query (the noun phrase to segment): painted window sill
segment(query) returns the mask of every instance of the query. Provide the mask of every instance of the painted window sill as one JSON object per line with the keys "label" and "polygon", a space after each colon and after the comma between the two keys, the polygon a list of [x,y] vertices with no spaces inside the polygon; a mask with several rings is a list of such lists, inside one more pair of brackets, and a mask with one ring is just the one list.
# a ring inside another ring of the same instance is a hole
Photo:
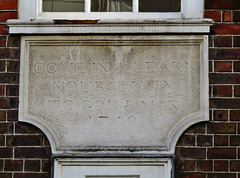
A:
{"label": "painted window sill", "polygon": [[8,20],[7,24],[9,27],[9,33],[12,34],[90,34],[112,34],[116,33],[121,34],[127,33],[128,34],[153,33],[157,34],[158,33],[210,33],[210,26],[212,26],[213,22],[211,19],[169,19],[161,20],[163,19],[146,20],[140,19],[134,20],[128,19],[126,20],[65,20]]}

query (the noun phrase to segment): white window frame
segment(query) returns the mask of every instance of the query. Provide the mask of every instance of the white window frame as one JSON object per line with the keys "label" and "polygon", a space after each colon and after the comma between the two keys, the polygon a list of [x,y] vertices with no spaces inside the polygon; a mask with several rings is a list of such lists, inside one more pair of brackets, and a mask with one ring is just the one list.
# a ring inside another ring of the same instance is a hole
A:
{"label": "white window frame", "polygon": [[173,177],[173,169],[172,171],[173,164],[171,158],[55,158],[54,161],[54,178],[65,178],[70,176],[74,178],[98,177],[100,178],[105,177],[131,177],[154,178],[158,177],[171,178]]}
{"label": "white window frame", "polygon": [[111,19],[168,19],[197,19],[202,19],[204,10],[204,0],[181,0],[181,12],[171,12],[139,13],[137,11],[137,0],[133,0],[133,7],[135,7],[132,12],[90,12],[90,0],[86,0],[85,6],[86,12],[42,12],[42,0],[19,0],[19,19],[61,19],[76,20],[76,19],[80,20]]}

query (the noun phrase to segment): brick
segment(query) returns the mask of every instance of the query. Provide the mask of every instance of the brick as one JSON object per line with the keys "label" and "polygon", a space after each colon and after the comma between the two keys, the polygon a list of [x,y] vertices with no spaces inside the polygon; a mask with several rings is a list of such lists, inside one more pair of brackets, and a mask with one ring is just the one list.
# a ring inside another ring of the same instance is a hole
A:
{"label": "brick", "polygon": [[205,18],[210,18],[214,20],[216,22],[220,22],[221,20],[221,11],[205,11]]}
{"label": "brick", "polygon": [[238,123],[238,134],[240,134],[240,123]]}
{"label": "brick", "polygon": [[6,61],[2,60],[0,60],[0,72],[4,72],[5,71]]}
{"label": "brick", "polygon": [[0,73],[0,83],[5,83],[14,84],[18,84],[19,82],[19,75],[15,73]]}
{"label": "brick", "polygon": [[206,158],[206,149],[204,148],[186,148],[180,147],[182,148],[177,148],[177,154],[180,155],[181,158],[185,158],[198,159],[202,159]]}
{"label": "brick", "polygon": [[16,36],[10,35],[12,36],[8,36],[7,42],[7,46],[10,47],[20,47],[20,36]]}
{"label": "brick", "polygon": [[214,36],[214,46],[217,47],[232,47],[232,36]]}
{"label": "brick", "polygon": [[213,61],[209,61],[209,72],[213,72],[213,66],[212,68],[213,64]]}
{"label": "brick", "polygon": [[43,145],[46,146],[50,146],[50,143],[46,136],[44,136],[43,139]]}
{"label": "brick", "polygon": [[9,134],[13,133],[13,124],[11,123],[0,123],[0,133],[3,134]]}
{"label": "brick", "polygon": [[219,86],[214,86],[213,89],[213,96],[216,97],[232,97],[232,86],[230,85],[217,85]]}
{"label": "brick", "polygon": [[182,135],[178,141],[178,144],[176,145],[183,146],[194,146],[195,144],[195,136],[193,135]]}
{"label": "brick", "polygon": [[12,174],[10,173],[0,173],[0,177],[3,178],[12,178]]}
{"label": "brick", "polygon": [[10,50],[8,49],[0,49],[0,59],[5,59],[10,58]]}
{"label": "brick", "polygon": [[0,96],[3,96],[5,91],[5,90],[4,87],[5,89],[4,85],[0,85]]}
{"label": "brick", "polygon": [[240,161],[230,161],[230,170],[233,171],[239,171],[240,169]]}
{"label": "brick", "polygon": [[10,72],[19,72],[20,65],[19,61],[8,61],[7,66],[7,71]]}
{"label": "brick", "polygon": [[232,20],[231,16],[232,16],[231,12],[224,12],[223,15],[223,21],[226,22],[231,22]]}
{"label": "brick", "polygon": [[237,174],[233,173],[209,173],[208,176],[208,178],[236,178],[235,174],[236,175]]}
{"label": "brick", "polygon": [[19,59],[20,57],[20,50],[19,49],[11,48],[10,51],[10,59]]}
{"label": "brick", "polygon": [[[213,116],[212,115],[213,111],[211,110],[209,110],[209,121],[213,121]],[[211,91],[211,90],[210,89],[210,91]]]}
{"label": "brick", "polygon": [[184,161],[178,160],[176,164],[177,164],[177,170],[184,171],[194,171],[195,169],[195,161],[193,160],[182,160]]}
{"label": "brick", "polygon": [[214,110],[213,113],[213,117],[214,121],[228,121],[228,111],[226,110]]}
{"label": "brick", "polygon": [[228,146],[228,135],[214,135],[214,146]]}
{"label": "brick", "polygon": [[225,74],[215,73],[211,73],[209,76],[210,84],[239,84],[240,80],[240,74]]}
{"label": "brick", "polygon": [[19,49],[10,48],[12,49],[8,48],[1,49],[0,47],[0,59],[9,59],[7,58],[12,59],[19,59],[20,55],[20,53]]}
{"label": "brick", "polygon": [[40,161],[38,160],[26,160],[25,163],[25,171],[39,172],[40,170]]}
{"label": "brick", "polygon": [[0,36],[0,47],[5,47],[6,43],[6,37],[4,36]]}
{"label": "brick", "polygon": [[230,120],[233,121],[240,121],[240,110],[231,110],[230,113]]}
{"label": "brick", "polygon": [[19,86],[17,85],[7,85],[6,88],[6,95],[9,96],[18,96],[19,94]]}
{"label": "brick", "polygon": [[209,36],[208,43],[209,43],[209,47],[214,47],[213,44],[213,42],[214,36],[210,35],[212,36]]}
{"label": "brick", "polygon": [[13,149],[8,147],[1,148],[0,146],[0,158],[12,158],[13,156]]}
{"label": "brick", "polygon": [[18,119],[18,110],[8,110],[7,113],[7,120],[10,121],[17,121]]}
{"label": "brick", "polygon": [[234,72],[240,72],[240,62],[238,61],[234,61],[234,68],[233,66]]}
{"label": "brick", "polygon": [[14,178],[50,178],[50,175],[46,173],[15,173],[14,176]]}
{"label": "brick", "polygon": [[210,148],[208,149],[207,158],[210,159],[236,159],[236,149],[234,148]]}
{"label": "brick", "polygon": [[46,159],[50,157],[51,155],[51,153],[50,148],[36,147],[30,147],[32,148],[25,147],[17,148],[19,147],[15,148],[15,150],[14,154],[15,158],[46,158]]}
{"label": "brick", "polygon": [[5,136],[1,135],[0,136],[0,146],[5,146]]}
{"label": "brick", "polygon": [[228,161],[216,160],[214,162],[214,170],[217,171],[228,171]]}
{"label": "brick", "polygon": [[233,36],[233,46],[236,47],[240,47],[240,36]]}
{"label": "brick", "polygon": [[7,136],[7,146],[42,146],[42,140],[43,142],[42,135],[17,135],[15,136]]}
{"label": "brick", "polygon": [[10,98],[10,106],[11,108],[9,109],[17,109],[18,107],[18,100],[19,102],[18,98]]}
{"label": "brick", "polygon": [[204,123],[197,123],[199,124],[195,124],[188,128],[185,132],[186,133],[190,133],[197,134],[195,133],[204,134],[205,132],[205,128],[206,124]]}
{"label": "brick", "polygon": [[11,9],[18,9],[18,0],[0,0],[0,10]]}
{"label": "brick", "polygon": [[15,131],[16,133],[29,134],[38,134],[43,133],[38,128],[30,124],[26,123],[19,123],[19,122],[15,124]]}
{"label": "brick", "polygon": [[197,146],[212,146],[212,136],[208,135],[198,135],[197,138]]}
{"label": "brick", "polygon": [[210,49],[210,59],[220,60],[225,59],[225,60],[230,59],[240,59],[240,50],[238,49]]}
{"label": "brick", "polygon": [[221,99],[213,98],[215,99],[210,99],[210,108],[228,109],[239,109],[240,107],[240,99]]}
{"label": "brick", "polygon": [[[213,97],[213,93],[212,95],[213,91],[212,93],[213,90],[213,86],[211,85],[209,85],[209,97],[212,98]],[[212,118],[211,119],[212,115],[211,114],[209,115],[210,117],[210,121]],[[209,111],[211,112],[211,110]]]}
{"label": "brick", "polygon": [[50,160],[43,160],[42,163],[42,172],[50,172],[51,168]]}
{"label": "brick", "polygon": [[208,133],[211,134],[235,134],[236,132],[236,124],[234,123],[209,123],[208,126]]}
{"label": "brick", "polygon": [[216,61],[214,64],[214,68],[215,72],[232,72],[232,62],[224,62]]}
{"label": "brick", "polygon": [[3,160],[0,160],[0,171],[3,171]]}
{"label": "brick", "polygon": [[176,175],[176,178],[206,178],[205,174],[201,173],[180,173]]}
{"label": "brick", "polygon": [[213,165],[212,161],[208,160],[199,160],[197,163],[197,170],[200,171],[212,171],[212,163]]}
{"label": "brick", "polygon": [[6,121],[6,111],[2,110],[0,110],[0,121]]}
{"label": "brick", "polygon": [[208,9],[227,9],[231,10],[230,9],[234,10],[235,9],[239,9],[240,7],[240,1],[236,0],[205,0],[205,8]]}
{"label": "brick", "polygon": [[0,34],[8,34],[8,29],[6,25],[0,25]]}
{"label": "brick", "polygon": [[22,171],[23,169],[23,161],[21,160],[5,160],[5,171]]}
{"label": "brick", "polygon": [[236,22],[240,22],[240,12],[238,11],[233,11],[233,21]]}
{"label": "brick", "polygon": [[0,22],[5,22],[9,19],[17,19],[18,17],[18,12],[14,11],[13,12],[9,11],[11,12],[0,12]]}
{"label": "brick", "polygon": [[240,146],[240,135],[236,135],[234,136],[230,136],[230,146]]}
{"label": "brick", "polygon": [[232,25],[234,24],[229,25],[231,24],[226,25],[224,24],[216,24],[218,25],[214,25],[211,29],[211,32],[215,34],[239,34],[240,29],[240,25],[236,24]]}

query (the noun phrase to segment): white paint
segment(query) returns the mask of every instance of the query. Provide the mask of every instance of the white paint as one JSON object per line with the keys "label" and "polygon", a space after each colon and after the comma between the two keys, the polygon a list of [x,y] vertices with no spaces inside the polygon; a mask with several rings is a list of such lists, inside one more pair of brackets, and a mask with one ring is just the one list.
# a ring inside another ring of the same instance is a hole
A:
{"label": "white paint", "polygon": [[99,33],[101,34],[122,33],[130,33],[134,34],[139,33],[182,33],[209,33],[210,27],[212,24],[212,20],[208,19],[200,20],[194,19],[196,20],[177,20],[177,19],[169,21],[160,19],[156,20],[152,20],[146,21],[148,20],[140,19],[135,20],[119,20],[115,21],[111,20],[101,20],[96,24],[83,24],[63,25],[65,24],[58,25],[54,24],[54,20],[35,20],[31,21],[17,20],[10,20],[6,23],[9,27],[9,33],[12,34],[73,34]]}
{"label": "white paint", "polygon": [[[42,12],[41,10],[41,6],[42,0],[31,0],[31,2],[28,0],[19,0],[19,18],[22,19],[82,19],[80,20],[89,19],[114,19],[123,18],[121,19],[130,18],[141,18],[150,19],[163,18],[167,19],[176,18],[182,19],[180,18],[203,18],[204,6],[203,7],[204,1],[205,0],[182,0],[182,5],[181,12],[177,13],[139,13],[135,10],[134,9],[134,13],[114,13],[114,15],[111,14],[113,13],[94,13],[90,12],[76,13],[67,12],[55,13],[57,12],[50,13]],[[136,1],[133,4],[137,5]]]}
{"label": "white paint", "polygon": [[53,154],[70,153],[80,153],[84,151],[93,149],[98,152],[128,152],[132,150],[142,152],[154,152],[162,154],[174,154],[175,146],[179,137],[186,128],[195,123],[208,120],[208,36],[134,36],[113,36],[51,36],[45,37],[37,36],[22,37],[21,50],[20,101],[19,120],[31,123],[44,131],[50,141]]}
{"label": "white paint", "polygon": [[172,169],[171,160],[167,158],[162,158],[160,159],[156,158],[152,159],[144,158],[135,159],[135,158],[130,159],[124,158],[103,158],[99,159],[95,158],[84,159],[76,158],[56,158],[54,162],[54,178],[102,178],[141,178],[171,178]]}
{"label": "white paint", "polygon": [[182,12],[183,18],[187,19],[202,18],[203,18],[204,14],[204,1],[200,0],[182,0]]}

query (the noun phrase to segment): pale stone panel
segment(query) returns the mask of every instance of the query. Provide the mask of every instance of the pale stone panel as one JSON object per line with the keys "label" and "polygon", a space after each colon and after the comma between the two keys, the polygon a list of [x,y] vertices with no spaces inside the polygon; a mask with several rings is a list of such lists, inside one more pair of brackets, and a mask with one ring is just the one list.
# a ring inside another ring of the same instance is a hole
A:
{"label": "pale stone panel", "polygon": [[190,125],[196,122],[208,119],[207,78],[207,65],[206,52],[202,47],[207,38],[181,37],[158,37],[154,36],[133,38],[132,37],[60,37],[38,38],[30,37],[23,40],[23,47],[25,52],[22,56],[20,104],[20,119],[35,124],[45,131],[49,138],[54,152],[80,152],[86,150],[102,151],[107,150],[117,151],[121,150],[128,151],[159,151],[165,153],[170,153],[174,151],[175,144],[182,131]]}

